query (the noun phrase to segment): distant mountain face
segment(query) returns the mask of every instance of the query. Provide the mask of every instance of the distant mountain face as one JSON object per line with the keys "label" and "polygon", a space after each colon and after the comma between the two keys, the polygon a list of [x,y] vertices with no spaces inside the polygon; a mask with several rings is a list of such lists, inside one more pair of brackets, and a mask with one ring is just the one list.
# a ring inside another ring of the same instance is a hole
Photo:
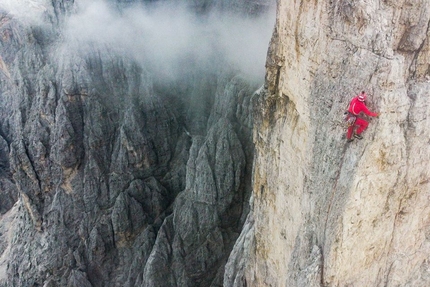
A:
{"label": "distant mountain face", "polygon": [[0,13],[0,98],[0,201],[0,286],[222,286],[225,263],[246,219],[251,191],[253,105],[258,96],[255,92],[264,81],[259,61],[264,65],[265,51],[272,30],[270,17],[265,14],[271,3],[189,2],[196,10],[172,3],[136,7],[132,1],[82,3],[73,1],[35,1],[5,2]]}

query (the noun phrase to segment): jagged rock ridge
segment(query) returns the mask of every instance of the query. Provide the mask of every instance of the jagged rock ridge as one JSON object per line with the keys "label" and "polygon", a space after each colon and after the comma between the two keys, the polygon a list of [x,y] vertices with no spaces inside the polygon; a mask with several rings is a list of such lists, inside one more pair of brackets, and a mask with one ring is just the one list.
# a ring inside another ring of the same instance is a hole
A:
{"label": "jagged rock ridge", "polygon": [[[224,266],[249,210],[248,201],[251,190],[251,177],[253,146],[251,139],[252,109],[258,84],[250,81],[225,65],[221,58],[210,74],[200,70],[184,72],[184,76],[167,83],[155,78],[150,69],[113,45],[81,41],[67,42],[63,30],[68,17],[80,10],[74,1],[40,2],[36,22],[28,22],[7,11],[0,11],[1,86],[0,169],[1,204],[0,237],[0,286],[222,286]],[[252,3],[223,1],[222,9],[254,14],[269,4],[264,1]],[[131,1],[117,1],[117,9],[124,9]]]}

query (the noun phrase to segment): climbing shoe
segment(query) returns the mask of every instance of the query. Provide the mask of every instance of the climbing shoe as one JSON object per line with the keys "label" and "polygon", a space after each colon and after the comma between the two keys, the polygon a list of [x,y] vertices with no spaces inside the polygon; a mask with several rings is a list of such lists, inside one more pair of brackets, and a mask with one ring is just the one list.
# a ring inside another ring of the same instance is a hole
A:
{"label": "climbing shoe", "polygon": [[348,144],[349,143],[355,140],[352,138],[348,139],[347,140]]}
{"label": "climbing shoe", "polygon": [[358,134],[357,134],[355,134],[354,137],[360,140],[364,138],[360,135]]}

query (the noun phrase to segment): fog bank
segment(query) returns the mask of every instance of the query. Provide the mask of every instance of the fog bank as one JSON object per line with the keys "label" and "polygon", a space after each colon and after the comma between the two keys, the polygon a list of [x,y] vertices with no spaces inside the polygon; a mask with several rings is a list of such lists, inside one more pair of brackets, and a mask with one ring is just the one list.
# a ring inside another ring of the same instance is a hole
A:
{"label": "fog bank", "polygon": [[[271,8],[257,16],[248,16],[231,12],[221,12],[215,9],[207,13],[199,14],[189,8],[184,4],[171,1],[162,1],[150,2],[146,5],[128,4],[126,8],[119,8],[113,1],[101,0],[92,1],[76,0],[73,12],[65,21],[64,30],[60,33],[63,50],[74,50],[77,46],[82,51],[87,47],[95,47],[106,45],[122,54],[128,55],[136,60],[156,76],[164,80],[175,79],[182,74],[185,66],[189,70],[198,69],[202,71],[212,72],[217,70],[220,65],[242,72],[252,80],[262,82],[264,78],[266,54],[275,20],[275,0]],[[32,26],[44,25],[54,14],[51,0],[1,0],[0,8],[15,18]]]}
{"label": "fog bank", "polygon": [[71,16],[66,23],[66,29],[64,34],[67,45],[71,46],[75,43],[87,43],[93,45],[106,45],[126,53],[148,67],[158,77],[169,79],[174,79],[183,72],[184,64],[188,69],[193,67],[209,72],[213,71],[219,64],[228,65],[233,69],[241,72],[254,79],[262,82],[264,78],[266,53],[274,22],[275,14],[273,9],[254,17],[249,17],[216,11],[203,15],[197,15],[182,5],[171,2],[163,2],[147,5],[134,5],[120,10],[104,1],[97,1],[90,3],[78,2],[79,12]]}

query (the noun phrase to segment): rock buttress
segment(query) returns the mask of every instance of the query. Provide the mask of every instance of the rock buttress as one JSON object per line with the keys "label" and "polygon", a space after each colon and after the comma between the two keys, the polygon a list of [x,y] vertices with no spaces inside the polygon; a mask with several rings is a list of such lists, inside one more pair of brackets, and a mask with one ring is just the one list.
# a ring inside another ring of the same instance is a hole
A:
{"label": "rock buttress", "polygon": [[[430,253],[429,228],[429,194],[430,130],[429,35],[430,1],[387,1],[370,3],[363,1],[286,1],[278,1],[277,20],[267,60],[266,88],[256,109],[254,132],[255,154],[253,181],[252,212],[227,264],[234,271],[226,274],[224,281],[229,286],[425,286],[430,284],[428,257]],[[371,110],[381,112],[381,117],[371,119],[363,140],[347,144],[344,130],[341,125],[342,114],[351,98],[363,90],[370,94],[367,104]]]}

